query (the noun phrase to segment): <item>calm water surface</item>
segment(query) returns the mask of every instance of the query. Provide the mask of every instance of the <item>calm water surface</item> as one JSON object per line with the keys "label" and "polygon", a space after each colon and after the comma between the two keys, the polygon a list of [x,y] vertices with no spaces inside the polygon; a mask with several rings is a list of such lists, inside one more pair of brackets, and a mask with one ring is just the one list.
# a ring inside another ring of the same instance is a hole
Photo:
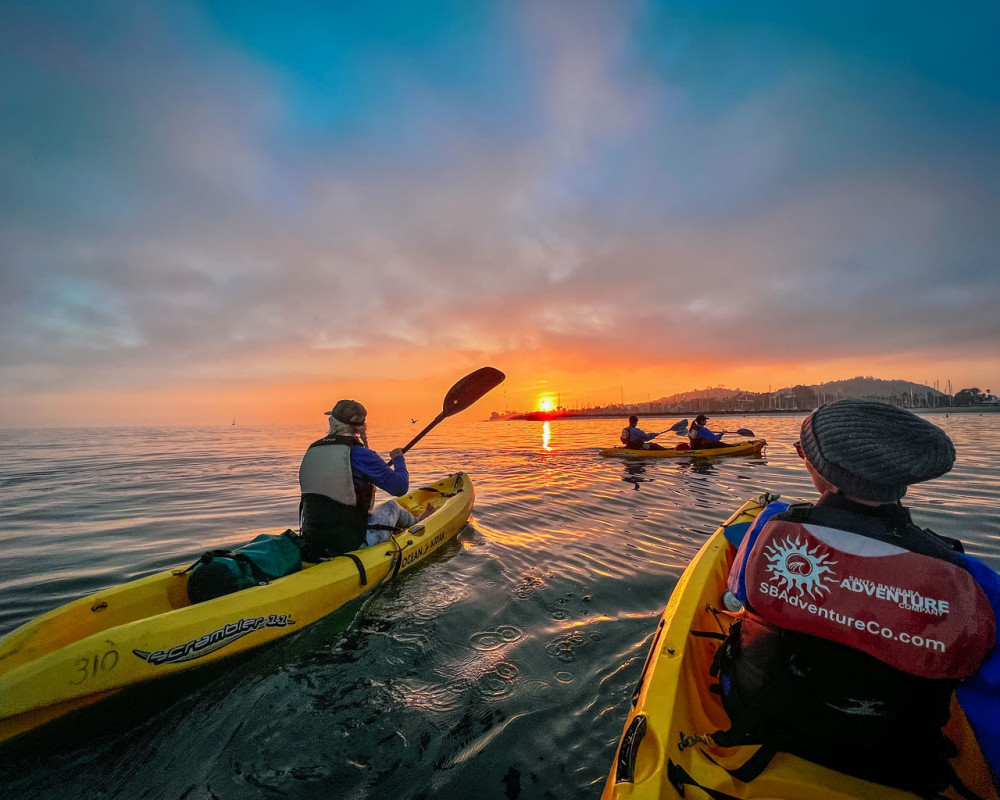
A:
{"label": "calm water surface", "polygon": [[[443,552],[368,598],[357,601],[306,630],[193,684],[183,697],[116,730],[91,721],[84,738],[5,760],[0,767],[4,795],[37,798],[365,798],[597,798],[610,768],[630,697],[660,612],[684,567],[717,525],[744,500],[768,489],[791,499],[812,499],[815,493],[793,449],[801,417],[743,417],[728,426],[748,426],[770,442],[762,457],[630,464],[598,457],[598,448],[616,443],[622,420],[492,423],[447,419],[408,455],[414,486],[460,469],[472,475],[478,496],[470,525]],[[324,432],[318,427],[0,431],[0,634],[67,601],[118,583],[192,561],[202,552],[296,525],[298,463],[305,446]],[[1000,414],[929,415],[955,440],[959,461],[950,475],[911,490],[907,498],[918,524],[966,541],[967,549],[1000,570],[1000,516],[997,512]],[[373,427],[371,445],[384,453],[412,438],[418,426]],[[669,420],[649,420],[648,429],[667,427]]]}

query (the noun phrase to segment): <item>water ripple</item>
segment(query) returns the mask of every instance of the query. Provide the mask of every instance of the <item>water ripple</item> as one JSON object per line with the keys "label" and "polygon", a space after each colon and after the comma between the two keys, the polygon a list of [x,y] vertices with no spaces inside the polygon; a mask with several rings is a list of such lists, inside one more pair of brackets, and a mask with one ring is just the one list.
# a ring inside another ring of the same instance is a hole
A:
{"label": "water ripple", "polygon": [[[477,490],[473,522],[447,547],[416,569],[289,638],[196,681],[181,698],[116,730],[80,723],[80,744],[55,743],[35,752],[30,763],[0,762],[0,780],[11,795],[43,800],[279,796],[301,797],[468,796],[470,786],[482,798],[596,797],[613,761],[615,746],[660,613],[686,564],[719,523],[744,499],[768,489],[795,501],[816,495],[794,451],[801,415],[740,418],[770,442],[762,458],[672,459],[633,465],[597,456],[598,448],[617,441],[620,419],[542,423],[487,423],[457,418],[440,425],[406,456],[415,486],[461,468],[472,476]],[[194,560],[201,552],[293,526],[297,509],[297,469],[303,448],[321,432],[308,427],[223,428],[211,429],[105,429],[97,431],[0,431],[0,560],[0,633],[89,592]],[[928,414],[954,438],[959,459],[948,476],[910,489],[907,499],[918,524],[963,540],[969,552],[1000,568],[1000,518],[995,512],[1000,414],[978,416]],[[413,436],[409,426],[377,426],[374,419],[369,441],[382,453]]]}

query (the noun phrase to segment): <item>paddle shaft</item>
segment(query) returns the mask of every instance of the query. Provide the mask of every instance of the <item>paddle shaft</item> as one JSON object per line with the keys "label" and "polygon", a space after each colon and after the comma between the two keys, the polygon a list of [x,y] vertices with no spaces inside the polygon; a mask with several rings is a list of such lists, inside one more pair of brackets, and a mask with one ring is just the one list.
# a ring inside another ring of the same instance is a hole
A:
{"label": "paddle shaft", "polygon": [[[448,392],[444,399],[442,411],[419,433],[407,444],[401,449],[403,453],[407,452],[421,439],[437,425],[446,418],[466,409],[503,381],[505,377],[504,373],[492,367],[483,367],[464,377],[454,384]],[[391,458],[387,463],[391,465]]]}
{"label": "paddle shaft", "polygon": [[408,443],[402,449],[403,454],[407,452],[428,433],[441,422],[445,419],[447,415],[443,411],[433,420]]}
{"label": "paddle shaft", "polygon": [[676,432],[680,435],[684,435],[681,432],[685,433],[688,426],[688,420],[684,419],[676,423],[670,427],[661,431],[655,435],[658,436],[671,431]]}

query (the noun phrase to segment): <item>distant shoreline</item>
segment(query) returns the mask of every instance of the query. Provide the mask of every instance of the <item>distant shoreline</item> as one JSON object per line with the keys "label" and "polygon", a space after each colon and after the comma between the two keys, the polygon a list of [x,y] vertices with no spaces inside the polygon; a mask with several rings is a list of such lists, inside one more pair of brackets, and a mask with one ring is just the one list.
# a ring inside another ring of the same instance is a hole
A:
{"label": "distant shoreline", "polygon": [[[703,412],[687,410],[689,411],[646,412],[623,411],[612,413],[571,412],[565,413],[528,412],[507,417],[498,417],[487,421],[493,422],[526,421],[530,422],[587,419],[626,419],[634,413],[641,418],[672,418],[691,417]],[[907,409],[919,414],[983,414],[1000,413],[1000,404],[987,406],[955,406],[931,408],[921,408]],[[805,416],[812,410],[777,410],[773,409],[744,412],[738,411],[717,411],[706,415],[709,419],[721,417],[734,417]]]}

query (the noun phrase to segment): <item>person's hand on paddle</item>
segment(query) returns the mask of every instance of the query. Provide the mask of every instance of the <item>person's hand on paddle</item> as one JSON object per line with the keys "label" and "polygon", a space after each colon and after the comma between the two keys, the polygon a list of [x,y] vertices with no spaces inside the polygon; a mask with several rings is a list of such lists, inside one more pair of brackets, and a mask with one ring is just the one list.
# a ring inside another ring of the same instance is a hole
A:
{"label": "person's hand on paddle", "polygon": [[390,459],[393,460],[397,457],[404,457],[404,452],[402,448],[394,448],[390,453]]}

